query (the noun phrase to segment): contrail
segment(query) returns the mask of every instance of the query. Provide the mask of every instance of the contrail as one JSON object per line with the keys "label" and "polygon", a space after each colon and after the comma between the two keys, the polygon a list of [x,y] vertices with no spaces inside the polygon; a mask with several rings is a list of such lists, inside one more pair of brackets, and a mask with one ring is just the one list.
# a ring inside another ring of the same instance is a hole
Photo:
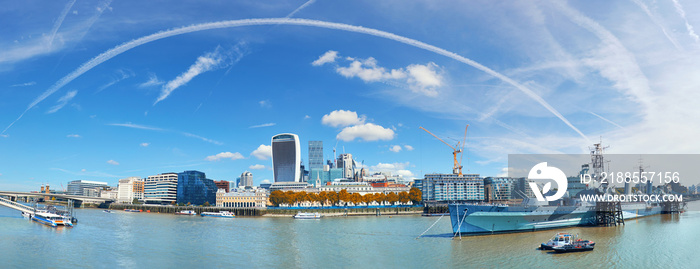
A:
{"label": "contrail", "polygon": [[301,10],[314,3],[317,0],[310,0],[308,1],[293,11],[284,18],[289,18],[293,16],[295,14]]}
{"label": "contrail", "polygon": [[68,83],[98,65],[118,55],[131,49],[150,42],[173,36],[206,30],[238,27],[245,26],[268,25],[280,24],[289,25],[309,26],[339,30],[365,34],[392,40],[429,51],[462,62],[493,76],[513,86],[544,107],[587,141],[589,139],[562,115],[538,95],[528,88],[506,76],[474,61],[447,50],[412,39],[376,29],[339,23],[305,19],[283,18],[261,18],[259,19],[252,19],[232,20],[198,24],[159,32],[123,43],[93,58],[58,81],[31,103],[23,113],[2,132],[3,133],[17,121],[29,110]]}
{"label": "contrail", "polygon": [[666,30],[659,21],[657,17],[653,15],[647,6],[639,0],[633,0],[633,2],[639,6],[647,15],[652,21],[655,24],[660,28],[666,37],[678,50],[682,50],[682,49],[675,39],[670,36],[667,32]]}
{"label": "contrail", "polygon": [[51,35],[48,46],[48,49],[51,49],[53,41],[58,29],[59,29],[68,13],[76,1],[77,0],[71,0],[65,7],[58,18],[52,29]]}
{"label": "contrail", "polygon": [[595,113],[590,111],[589,112],[589,113],[605,121],[622,129],[624,129],[625,128],[616,123]]}
{"label": "contrail", "polygon": [[696,34],[692,25],[690,25],[686,17],[685,12],[682,6],[678,1],[679,0],[672,0],[676,9],[677,12],[681,17],[684,21],[689,35],[694,39],[696,43],[700,41],[700,37]]}

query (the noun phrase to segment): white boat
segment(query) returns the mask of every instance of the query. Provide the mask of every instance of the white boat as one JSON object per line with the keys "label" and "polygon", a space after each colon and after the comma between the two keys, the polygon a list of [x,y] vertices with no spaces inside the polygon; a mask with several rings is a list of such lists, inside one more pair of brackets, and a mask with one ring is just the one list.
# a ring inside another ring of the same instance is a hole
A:
{"label": "white boat", "polygon": [[21,213],[22,217],[23,217],[27,219],[31,219],[31,215],[32,217],[31,213],[25,212],[24,211]]}
{"label": "white boat", "polygon": [[551,250],[555,247],[561,247],[570,244],[576,240],[576,236],[575,236],[571,233],[557,233],[546,243],[542,243],[540,247],[540,249],[545,250]]}
{"label": "white boat", "polygon": [[235,216],[236,215],[231,212],[227,211],[221,211],[217,212],[203,212],[202,211],[201,216],[206,217],[204,216],[213,217],[230,218],[234,218]]}
{"label": "white boat", "polygon": [[322,217],[320,213],[316,212],[317,213],[314,213],[299,212],[293,217],[296,219],[319,219]]}
{"label": "white boat", "polygon": [[179,215],[196,215],[197,213],[195,211],[191,210],[184,210],[177,212],[174,214]]}
{"label": "white boat", "polygon": [[30,218],[33,220],[40,223],[48,226],[55,227],[60,226],[58,225],[71,227],[73,226],[71,218],[72,217],[60,215],[42,210],[37,212]]}

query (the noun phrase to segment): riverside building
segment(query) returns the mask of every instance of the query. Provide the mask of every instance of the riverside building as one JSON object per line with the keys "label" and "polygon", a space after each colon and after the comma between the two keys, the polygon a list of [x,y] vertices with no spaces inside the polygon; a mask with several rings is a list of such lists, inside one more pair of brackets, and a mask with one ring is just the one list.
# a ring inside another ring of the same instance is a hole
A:
{"label": "riverside building", "polygon": [[213,205],[216,203],[216,195],[218,188],[212,179],[207,179],[205,173],[198,171],[185,171],[177,174],[177,194],[176,202],[179,203],[185,204],[189,203],[195,205],[202,205],[206,203]]}
{"label": "riverside building", "polygon": [[118,183],[117,194],[117,199],[116,199],[118,203],[131,204],[135,198],[139,201],[144,201],[144,183],[145,183],[142,179],[135,177],[128,177],[130,178],[120,179]]}
{"label": "riverside building", "polygon": [[419,184],[423,195],[422,200],[427,201],[484,201],[484,180],[477,174],[464,174],[460,176],[457,174],[426,174],[424,179]]}
{"label": "riverside building", "polygon": [[269,200],[269,196],[265,190],[257,190],[249,191],[231,192],[227,193],[219,189],[216,194],[216,207],[243,208],[265,208]]}
{"label": "riverside building", "polygon": [[178,175],[177,173],[164,173],[159,175],[149,176],[145,179],[144,188],[144,201],[148,204],[173,204],[177,199]]}
{"label": "riverside building", "polygon": [[[75,180],[68,183],[67,188],[67,195],[75,195],[86,196],[99,197],[99,191],[95,192],[97,190],[108,187],[108,185],[106,182],[102,182],[82,180]],[[89,189],[86,192],[85,189]],[[85,195],[89,193],[91,195]]]}

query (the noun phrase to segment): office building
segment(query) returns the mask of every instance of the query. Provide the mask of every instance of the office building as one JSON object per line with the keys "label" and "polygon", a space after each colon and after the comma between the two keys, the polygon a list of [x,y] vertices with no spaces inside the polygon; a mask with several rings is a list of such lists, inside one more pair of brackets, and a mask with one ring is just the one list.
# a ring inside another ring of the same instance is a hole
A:
{"label": "office building", "polygon": [[338,156],[337,161],[337,168],[338,168],[342,169],[343,173],[342,177],[349,179],[352,179],[354,175],[354,167],[355,169],[354,161],[352,157],[352,154],[347,153],[343,153]]}
{"label": "office building", "polygon": [[300,148],[299,137],[295,134],[284,133],[286,134],[279,134],[272,137],[271,145],[272,149],[272,159],[274,182],[299,182],[301,179],[301,173],[300,169],[301,165]]}
{"label": "office building", "polygon": [[214,181],[214,182],[218,189],[222,189],[226,191],[227,193],[230,189],[230,182],[228,181],[223,180],[219,181]]}
{"label": "office building", "polygon": [[[67,188],[67,195],[77,195],[84,196],[99,197],[99,189],[108,187],[107,182],[102,182],[82,180],[75,180],[68,183]],[[86,192],[83,189],[92,189]],[[85,195],[85,193],[90,194],[91,195]],[[95,188],[97,190],[95,193]]]}
{"label": "office building", "polygon": [[148,204],[173,204],[177,201],[178,178],[178,174],[173,172],[146,177],[144,185],[144,201]]}
{"label": "office building", "polygon": [[132,204],[134,199],[136,199],[139,201],[144,201],[144,180],[136,177],[128,177],[130,178],[120,179],[118,183],[117,198],[117,203]]}
{"label": "office building", "polygon": [[253,175],[251,172],[247,171],[243,172],[240,177],[240,182],[239,187],[243,187],[244,188],[248,187],[248,188],[253,186]]}
{"label": "office building", "polygon": [[176,200],[178,204],[184,204],[203,205],[207,203],[212,206],[216,204],[216,193],[218,189],[213,180],[207,179],[205,173],[198,171],[185,171],[177,174],[177,198]]}
{"label": "office building", "polygon": [[511,194],[511,190],[513,183],[514,179],[506,177],[488,177],[484,179],[484,193],[485,201],[489,202],[498,201],[503,201],[508,200],[512,198]]}
{"label": "office building", "polygon": [[266,208],[269,198],[266,190],[255,190],[253,191],[243,191],[226,193],[222,191],[218,191],[216,194],[216,206],[220,207],[237,208]]}
{"label": "office building", "polygon": [[324,165],[323,150],[323,142],[321,141],[309,141],[308,150],[308,152],[309,170],[314,169],[322,169]]}

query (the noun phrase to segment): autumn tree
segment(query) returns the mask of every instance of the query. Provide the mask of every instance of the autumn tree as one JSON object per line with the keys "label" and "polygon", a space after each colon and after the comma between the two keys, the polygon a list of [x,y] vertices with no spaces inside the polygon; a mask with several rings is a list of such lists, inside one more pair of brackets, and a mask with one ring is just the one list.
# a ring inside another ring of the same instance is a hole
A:
{"label": "autumn tree", "polygon": [[410,201],[414,204],[420,203],[422,200],[422,191],[417,188],[414,187],[410,189],[409,193],[409,197]]}
{"label": "autumn tree", "polygon": [[400,192],[398,196],[399,196],[399,202],[403,204],[405,204],[409,202],[410,201],[409,194],[408,192]]}
{"label": "autumn tree", "polygon": [[390,203],[392,205],[396,203],[399,199],[399,196],[394,192],[390,192],[386,197],[386,201]]}
{"label": "autumn tree", "polygon": [[348,203],[350,199],[350,195],[346,189],[342,189],[339,193],[338,191],[338,200],[343,202],[343,204],[347,204],[347,201]]}

